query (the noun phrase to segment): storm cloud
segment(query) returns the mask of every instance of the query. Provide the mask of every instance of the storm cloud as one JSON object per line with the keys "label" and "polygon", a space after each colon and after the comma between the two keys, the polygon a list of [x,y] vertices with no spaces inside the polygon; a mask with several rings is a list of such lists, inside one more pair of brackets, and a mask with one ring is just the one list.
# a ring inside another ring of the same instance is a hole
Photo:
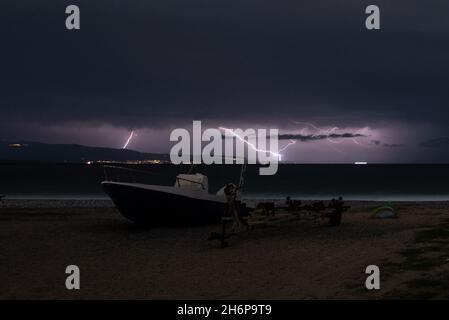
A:
{"label": "storm cloud", "polygon": [[336,133],[331,133],[329,134],[311,134],[307,135],[299,134],[280,134],[278,138],[281,140],[298,140],[303,142],[320,140],[329,139],[344,139],[351,138],[366,137],[365,135],[352,133],[344,133],[340,134]]}
{"label": "storm cloud", "polygon": [[441,138],[436,138],[425,141],[420,144],[420,146],[428,148],[449,148],[449,137],[445,137]]}
{"label": "storm cloud", "polygon": [[[369,31],[365,29],[365,8],[372,2],[355,0],[340,2],[329,0],[303,1],[279,0],[190,0],[76,1],[81,11],[81,31],[65,30],[65,7],[72,3],[68,1],[4,0],[0,14],[3,65],[0,80],[0,139],[30,138],[52,142],[56,139],[98,145],[107,144],[110,138],[96,134],[99,126],[110,128],[110,136],[118,137],[133,129],[152,132],[190,124],[192,120],[203,120],[215,125],[263,126],[280,128],[291,133],[298,128],[291,120],[311,121],[320,125],[358,128],[387,129],[395,135],[378,138],[391,146],[420,144],[394,128],[409,128],[426,139],[435,136],[448,136],[449,74],[449,18],[449,2],[443,0],[419,1],[376,1],[381,10],[381,30]],[[326,136],[300,135],[295,136],[299,141],[326,140]],[[161,133],[148,135],[147,140],[161,138]],[[82,135],[76,135],[77,127],[84,128]],[[396,157],[385,152],[385,160]]]}

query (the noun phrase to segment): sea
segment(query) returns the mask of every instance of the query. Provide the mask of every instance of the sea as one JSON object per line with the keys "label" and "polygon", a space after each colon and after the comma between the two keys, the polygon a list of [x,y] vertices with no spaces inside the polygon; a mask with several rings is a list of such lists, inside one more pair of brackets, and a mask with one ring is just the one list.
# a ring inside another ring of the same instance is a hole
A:
{"label": "sea", "polygon": [[[348,200],[395,201],[449,201],[449,164],[368,164],[364,165],[346,164],[280,164],[276,174],[272,176],[259,176],[259,167],[255,165],[247,165],[243,192],[244,198],[263,199],[281,199],[289,196],[295,199],[312,200],[326,200],[341,196]],[[101,182],[105,180],[154,184],[173,185],[177,174],[189,172],[190,166],[166,164],[136,165],[63,163],[1,162],[0,167],[0,194],[12,199],[109,199],[101,187]],[[209,192],[216,192],[228,182],[238,183],[242,165],[198,165],[193,169],[193,173],[201,173],[208,176]],[[122,170],[119,166],[131,170]]]}

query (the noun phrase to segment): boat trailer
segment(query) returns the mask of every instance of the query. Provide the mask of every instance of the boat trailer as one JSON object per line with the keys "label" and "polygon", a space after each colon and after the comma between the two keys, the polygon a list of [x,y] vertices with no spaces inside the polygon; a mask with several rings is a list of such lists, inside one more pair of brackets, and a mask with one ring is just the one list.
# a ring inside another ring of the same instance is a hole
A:
{"label": "boat trailer", "polygon": [[328,220],[328,225],[332,227],[340,226],[343,212],[349,210],[351,206],[345,206],[343,198],[333,199],[326,204],[322,201],[314,202],[310,204],[304,204],[299,200],[292,200],[288,196],[284,206],[276,206],[274,202],[259,202],[254,210],[250,211],[246,216],[240,214],[237,208],[241,208],[241,202],[228,196],[228,207],[221,220],[221,232],[214,232],[209,236],[208,240],[213,241],[219,241],[221,248],[226,248],[229,244],[227,240],[233,236],[262,227],[279,226],[285,223],[289,223],[297,221],[306,221],[321,225],[323,221]]}

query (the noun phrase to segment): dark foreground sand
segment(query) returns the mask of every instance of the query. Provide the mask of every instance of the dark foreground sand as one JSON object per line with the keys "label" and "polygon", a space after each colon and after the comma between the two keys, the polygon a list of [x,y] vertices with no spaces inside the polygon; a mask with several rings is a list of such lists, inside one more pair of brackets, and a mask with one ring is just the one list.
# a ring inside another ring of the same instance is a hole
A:
{"label": "dark foreground sand", "polygon": [[[394,203],[400,215],[398,219],[379,220],[369,218],[372,209],[380,203],[353,203],[351,211],[344,215],[342,226],[334,228],[298,223],[272,228],[258,229],[232,239],[228,248],[222,249],[214,242],[206,241],[211,231],[218,231],[218,226],[183,229],[141,229],[125,221],[113,207],[29,208],[0,205],[0,299],[54,298],[61,299],[86,298],[189,299],[321,299],[358,298],[362,299],[381,298],[449,298],[449,203]],[[365,289],[365,267],[371,264],[379,265],[381,272],[381,290],[374,292]],[[65,289],[65,267],[71,264],[79,265],[81,272],[81,291]]]}

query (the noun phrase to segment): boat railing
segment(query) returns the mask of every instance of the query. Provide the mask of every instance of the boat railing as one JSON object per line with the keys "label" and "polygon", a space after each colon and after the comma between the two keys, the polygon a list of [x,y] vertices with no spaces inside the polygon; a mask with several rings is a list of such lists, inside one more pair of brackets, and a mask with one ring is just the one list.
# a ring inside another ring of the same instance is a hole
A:
{"label": "boat railing", "polygon": [[[118,166],[108,165],[104,165],[103,168],[104,173],[105,181],[118,182],[131,182],[138,183],[137,174],[143,174],[149,176],[160,176],[160,174],[143,170]],[[203,190],[207,190],[203,182],[201,182],[180,177],[176,177],[176,186],[181,187],[179,180],[185,181],[196,184],[199,184]]]}

